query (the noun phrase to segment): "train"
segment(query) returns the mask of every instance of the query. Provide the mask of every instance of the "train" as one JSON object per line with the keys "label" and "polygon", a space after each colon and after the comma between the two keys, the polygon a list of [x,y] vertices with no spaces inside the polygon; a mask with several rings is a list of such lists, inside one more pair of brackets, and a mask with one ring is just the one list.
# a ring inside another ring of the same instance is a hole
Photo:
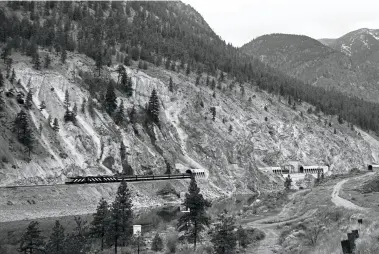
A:
{"label": "train", "polygon": [[124,175],[120,174],[116,175],[109,175],[87,176],[73,176],[68,178],[65,184],[83,184],[104,183],[112,183],[126,181],[126,182],[147,181],[165,180],[184,179],[189,179],[194,176],[196,178],[205,178],[206,176],[204,170],[200,169],[187,169],[185,173],[175,174],[153,175]]}

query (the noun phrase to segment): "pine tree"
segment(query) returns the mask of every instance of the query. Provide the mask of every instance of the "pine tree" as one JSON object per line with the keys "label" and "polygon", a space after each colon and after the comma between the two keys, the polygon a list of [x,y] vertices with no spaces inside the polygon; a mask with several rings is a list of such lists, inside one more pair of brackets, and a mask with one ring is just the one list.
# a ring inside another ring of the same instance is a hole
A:
{"label": "pine tree", "polygon": [[148,114],[151,118],[152,121],[158,125],[159,125],[159,113],[160,109],[159,100],[157,93],[155,89],[153,89],[149,101],[148,110]]}
{"label": "pine tree", "polygon": [[67,53],[65,48],[63,48],[61,52],[61,58],[60,59],[63,64],[66,62],[67,57]]}
{"label": "pine tree", "polygon": [[148,68],[147,62],[144,62],[143,65],[143,69],[145,70],[149,69]]}
{"label": "pine tree", "polygon": [[115,200],[111,205],[110,216],[110,223],[108,229],[107,235],[112,242],[114,246],[115,254],[117,254],[117,249],[121,240],[121,245],[124,246],[129,243],[132,236],[133,215],[132,211],[132,207],[131,194],[129,190],[125,181],[122,181],[120,185],[117,192]]}
{"label": "pine tree", "polygon": [[89,253],[90,249],[91,246],[87,243],[87,239],[89,234],[88,229],[87,222],[82,220],[80,216],[75,216],[74,218],[76,226],[72,233],[66,236],[65,247],[65,253]]}
{"label": "pine tree", "polygon": [[334,134],[337,134],[337,131],[335,127],[334,130]]}
{"label": "pine tree", "polygon": [[38,52],[37,52],[33,55],[32,64],[33,62],[33,67],[38,70],[40,69],[41,65],[40,57]]}
{"label": "pine tree", "polygon": [[129,119],[131,124],[134,125],[136,122],[136,111],[135,106],[133,106],[129,114]]}
{"label": "pine tree", "polygon": [[193,241],[194,245],[194,249],[196,249],[196,245],[198,240],[200,236],[200,232],[206,228],[203,226],[209,226],[210,220],[206,213],[206,209],[210,206],[210,202],[204,199],[202,194],[200,194],[200,190],[197,185],[196,180],[192,176],[188,191],[186,194],[185,200],[183,204],[189,211],[188,213],[184,213],[180,218],[177,225],[178,232],[184,232],[184,238],[189,241]]}
{"label": "pine tree", "polygon": [[249,240],[246,230],[240,225],[237,231],[237,238],[239,247],[246,248],[249,243]]}
{"label": "pine tree", "polygon": [[122,79],[124,74],[127,78],[125,67],[124,66],[120,64],[119,66],[118,64],[117,70],[116,70],[118,74],[118,78],[117,85],[119,84],[121,77]]}
{"label": "pine tree", "polygon": [[200,83],[200,76],[197,76],[195,84],[197,87]]}
{"label": "pine tree", "polygon": [[230,134],[233,130],[233,126],[231,124],[229,127],[229,132]]}
{"label": "pine tree", "polygon": [[44,245],[44,238],[41,234],[41,230],[39,228],[39,223],[36,221],[32,221],[28,226],[25,233],[22,236],[20,242],[20,246],[18,250],[21,252],[33,254],[34,253],[38,253],[38,250],[42,250]]}
{"label": "pine tree", "polygon": [[3,93],[0,93],[0,111],[2,111],[4,109],[5,105],[4,96],[3,98]]}
{"label": "pine tree", "polygon": [[289,174],[288,175],[287,177],[286,177],[284,185],[286,190],[290,190],[292,182],[292,180]]}
{"label": "pine tree", "polygon": [[124,121],[125,116],[124,113],[124,104],[122,99],[120,105],[121,106],[119,106],[115,116],[115,123],[118,125],[122,125],[122,124]]}
{"label": "pine tree", "polygon": [[210,110],[210,111],[212,115],[212,120],[215,121],[216,113],[216,108],[215,107],[211,107]]}
{"label": "pine tree", "polygon": [[25,105],[25,108],[29,110],[32,109],[33,103],[32,98],[32,94],[31,90],[29,90],[26,97],[25,103],[24,107]]}
{"label": "pine tree", "polygon": [[58,119],[56,118],[54,118],[53,126],[52,129],[56,132],[60,131],[59,130],[59,126]]}
{"label": "pine tree", "polygon": [[191,72],[190,66],[191,65],[187,64],[186,75],[188,76]]}
{"label": "pine tree", "polygon": [[142,69],[143,67],[142,61],[139,61],[138,64],[138,69]]}
{"label": "pine tree", "polygon": [[165,68],[168,70],[169,69],[171,65],[171,61],[170,58],[167,58],[166,62],[165,63]]}
{"label": "pine tree", "polygon": [[233,253],[235,252],[236,245],[236,235],[234,231],[235,229],[235,219],[231,216],[228,215],[226,210],[224,210],[224,212],[218,216],[217,223],[211,238],[211,242],[213,243],[213,247],[216,254],[220,254]]}
{"label": "pine tree", "polygon": [[81,110],[82,114],[85,114],[86,100],[84,97],[81,105]]}
{"label": "pine tree", "polygon": [[117,103],[116,101],[117,97],[116,96],[114,87],[112,83],[110,82],[107,88],[107,89],[105,97],[105,108],[106,112],[110,115],[112,115],[114,111],[115,111],[117,107]]}
{"label": "pine tree", "polygon": [[64,227],[60,224],[59,220],[56,220],[55,224],[52,230],[52,235],[51,233],[50,238],[46,246],[46,249],[47,253],[62,254],[66,253],[65,252],[64,249],[65,239],[65,235],[64,231],[65,231]]}
{"label": "pine tree", "polygon": [[131,77],[127,79],[127,93],[126,91],[127,97],[132,97],[133,95],[133,89],[134,91],[133,86],[132,79]]}
{"label": "pine tree", "polygon": [[9,80],[10,80],[10,81],[12,85],[16,77],[14,67],[12,70],[12,74]]}
{"label": "pine tree", "polygon": [[68,90],[66,90],[65,93],[65,98],[63,103],[64,105],[65,110],[68,111],[70,106],[69,95]]}
{"label": "pine tree", "polygon": [[161,237],[160,237],[158,233],[157,232],[154,238],[153,238],[151,246],[151,250],[156,251],[154,252],[162,251],[164,246],[163,247],[163,242]]}
{"label": "pine tree", "polygon": [[4,85],[4,78],[0,70],[0,87],[1,89]]}
{"label": "pine tree", "polygon": [[211,85],[211,89],[214,90],[215,90],[216,86],[216,84],[215,79],[212,79]]}
{"label": "pine tree", "polygon": [[104,198],[101,198],[97,207],[96,213],[94,214],[93,215],[93,220],[91,223],[90,233],[91,237],[96,238],[100,238],[101,240],[101,251],[103,251],[104,247],[104,241],[106,232],[108,225],[109,206],[107,202]]}
{"label": "pine tree", "polygon": [[98,76],[102,75],[101,74],[101,71],[103,63],[103,58],[101,52],[102,51],[99,51],[96,56],[95,62],[96,66],[96,68],[98,71]]}
{"label": "pine tree", "polygon": [[77,105],[75,101],[72,113],[74,118],[78,115],[77,114],[78,110]]}
{"label": "pine tree", "polygon": [[169,86],[169,91],[172,92],[173,92],[173,82],[172,77],[170,77]]}
{"label": "pine tree", "polygon": [[44,68],[46,68],[46,69],[50,67],[51,61],[51,59],[48,54],[46,54],[44,60]]}
{"label": "pine tree", "polygon": [[89,97],[88,102],[88,111],[91,117],[93,118],[95,115],[94,103],[91,97],[90,99]]}
{"label": "pine tree", "polygon": [[209,81],[209,76],[207,76],[206,83],[207,86],[209,86],[210,80]]}
{"label": "pine tree", "polygon": [[40,107],[40,111],[41,111],[46,108],[46,106],[45,101],[42,101],[39,107]]}

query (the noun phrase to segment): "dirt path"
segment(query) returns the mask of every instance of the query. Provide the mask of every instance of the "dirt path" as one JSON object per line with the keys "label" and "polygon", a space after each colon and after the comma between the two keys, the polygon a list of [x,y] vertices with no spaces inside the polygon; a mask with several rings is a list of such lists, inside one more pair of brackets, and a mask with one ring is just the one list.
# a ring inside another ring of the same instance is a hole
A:
{"label": "dirt path", "polygon": [[[361,207],[345,199],[340,197],[339,194],[340,190],[345,183],[351,179],[344,179],[336,184],[333,189],[333,191],[331,195],[331,201],[337,206],[341,206],[348,209],[364,211],[365,210],[367,210],[367,208]],[[375,173],[370,173],[360,176],[359,176],[354,179],[366,177]]]}
{"label": "dirt path", "polygon": [[257,245],[253,246],[249,246],[245,253],[270,254],[278,253],[281,247],[278,243],[279,237],[276,227],[284,224],[293,222],[304,219],[310,217],[314,214],[315,210],[311,210],[302,215],[295,218],[291,218],[288,207],[292,202],[295,196],[305,191],[299,191],[289,196],[289,201],[282,209],[277,215],[270,216],[259,220],[247,223],[244,225],[248,228],[257,228],[261,230],[265,233],[265,238]]}

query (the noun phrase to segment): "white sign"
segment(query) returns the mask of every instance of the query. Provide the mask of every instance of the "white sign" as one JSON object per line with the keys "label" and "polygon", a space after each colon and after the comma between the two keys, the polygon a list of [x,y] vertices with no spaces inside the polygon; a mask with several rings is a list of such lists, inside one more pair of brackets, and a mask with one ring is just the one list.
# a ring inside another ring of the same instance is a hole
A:
{"label": "white sign", "polygon": [[141,235],[142,232],[141,225],[133,225],[133,235],[137,236],[135,235]]}

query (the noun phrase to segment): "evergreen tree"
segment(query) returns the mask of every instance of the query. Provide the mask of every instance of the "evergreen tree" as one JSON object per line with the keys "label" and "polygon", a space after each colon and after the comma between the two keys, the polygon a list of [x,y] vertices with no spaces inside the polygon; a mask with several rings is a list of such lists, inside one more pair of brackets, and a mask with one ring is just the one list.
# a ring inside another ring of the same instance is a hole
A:
{"label": "evergreen tree", "polygon": [[4,96],[3,98],[3,93],[0,93],[0,111],[2,111],[4,109],[5,105]]}
{"label": "evergreen tree", "polygon": [[187,64],[186,75],[188,76],[191,72],[190,66],[191,65]]}
{"label": "evergreen tree", "polygon": [[45,101],[42,101],[39,107],[40,107],[40,111],[41,111],[46,108],[46,106]]}
{"label": "evergreen tree", "polygon": [[209,86],[210,80],[209,81],[209,76],[207,76],[206,83],[207,86]]}
{"label": "evergreen tree", "polygon": [[344,123],[343,119],[339,114],[338,117],[338,122],[339,124],[343,124]]}
{"label": "evergreen tree", "polygon": [[102,75],[101,74],[101,71],[103,63],[103,58],[101,52],[101,51],[97,53],[95,61],[96,67],[96,68],[98,71],[98,76]]}
{"label": "evergreen tree", "polygon": [[65,231],[64,227],[60,224],[59,220],[56,220],[55,224],[53,228],[52,233],[50,236],[50,238],[46,246],[46,249],[47,253],[62,254],[64,254],[65,253],[64,248],[65,239],[65,235],[64,231]]}
{"label": "evergreen tree", "polygon": [[38,70],[40,69],[41,65],[40,57],[38,52],[37,52],[33,55],[32,64],[33,62],[33,67]]}
{"label": "evergreen tree", "polygon": [[172,92],[173,92],[173,82],[172,77],[170,77],[169,86],[169,91]]}
{"label": "evergreen tree", "polygon": [[74,218],[76,226],[71,234],[70,234],[66,236],[65,247],[65,253],[71,253],[75,254],[84,253],[89,253],[91,247],[87,242],[88,235],[89,235],[87,222],[82,220],[80,216],[75,216]]}
{"label": "evergreen tree", "polygon": [[46,68],[46,69],[50,67],[51,61],[51,59],[48,54],[46,54],[44,60],[44,68]]}
{"label": "evergreen tree", "polygon": [[334,134],[337,134],[337,131],[335,127],[334,130]]}
{"label": "evergreen tree", "polygon": [[165,159],[166,166],[166,170],[165,174],[172,174],[172,167],[170,163],[166,160]]}
{"label": "evergreen tree", "polygon": [[116,103],[117,98],[115,93],[115,89],[114,88],[113,83],[110,82],[107,88],[106,94],[105,97],[105,108],[106,112],[110,115],[112,115],[115,110],[116,110],[117,106],[117,101]]}
{"label": "evergreen tree", "polygon": [[215,121],[216,113],[216,108],[215,107],[211,107],[210,110],[210,111],[212,115],[212,120]]}
{"label": "evergreen tree", "polygon": [[64,105],[65,110],[68,111],[70,106],[69,95],[68,90],[66,90],[65,93],[65,98],[63,103]]}
{"label": "evergreen tree", "polygon": [[197,76],[195,84],[197,87],[200,83],[200,76]]}
{"label": "evergreen tree", "polygon": [[67,57],[67,53],[65,48],[63,48],[61,52],[61,58],[60,59],[63,64],[66,62]]}
{"label": "evergreen tree", "polygon": [[212,79],[211,85],[211,89],[214,90],[215,90],[216,86],[216,84],[215,79]]}
{"label": "evergreen tree", "polygon": [[86,100],[84,97],[81,105],[81,110],[82,114],[85,114]]}
{"label": "evergreen tree", "polygon": [[88,111],[91,117],[93,118],[95,115],[94,103],[91,97],[90,99],[89,97],[88,102]]}
{"label": "evergreen tree", "polygon": [[122,124],[124,121],[125,116],[124,115],[124,104],[122,99],[120,105],[121,106],[119,106],[115,116],[115,123],[118,125],[122,125]]}
{"label": "evergreen tree", "polygon": [[152,241],[151,247],[151,250],[156,251],[154,252],[162,251],[164,246],[163,247],[163,242],[161,237],[160,237],[158,233],[157,232]]}
{"label": "evergreen tree", "polygon": [[129,114],[129,119],[131,124],[134,125],[136,122],[136,111],[135,106],[133,106]]}
{"label": "evergreen tree", "polygon": [[233,126],[231,124],[229,127],[229,132],[230,134],[233,130]]}
{"label": "evergreen tree", "polygon": [[126,93],[127,97],[132,97],[133,95],[133,86],[132,79],[131,77],[127,79],[127,91]]}
{"label": "evergreen tree", "polygon": [[14,67],[12,70],[12,74],[9,80],[10,80],[10,81],[12,85],[16,77]]}
{"label": "evergreen tree", "polygon": [[77,114],[78,111],[76,102],[75,101],[72,113],[74,118],[78,115]]}
{"label": "evergreen tree", "polygon": [[0,70],[0,87],[1,89],[4,85],[4,78]]}
{"label": "evergreen tree", "polygon": [[120,80],[123,76],[125,73],[126,78],[127,77],[125,68],[124,66],[120,64],[119,66],[118,64],[117,70],[116,70],[118,74],[118,79],[117,84],[119,84]]}
{"label": "evergreen tree", "polygon": [[235,252],[236,244],[236,235],[234,231],[236,227],[235,226],[235,219],[231,216],[228,215],[226,209],[223,213],[218,216],[218,220],[211,238],[211,242],[213,243],[214,250],[216,254],[222,254],[233,253]]}
{"label": "evergreen tree", "polygon": [[108,227],[109,206],[107,202],[104,198],[101,198],[97,207],[96,213],[94,214],[93,215],[93,221],[91,222],[90,235],[94,238],[100,238],[101,242],[101,251],[103,251],[104,247],[104,241],[107,227]]}
{"label": "evergreen tree", "polygon": [[112,242],[114,246],[115,254],[117,254],[117,248],[121,241],[121,245],[124,246],[129,243],[132,236],[133,215],[132,211],[132,207],[131,194],[129,190],[125,181],[122,181],[120,185],[117,192],[115,201],[112,203],[110,213],[110,222],[107,235]]}
{"label": "evergreen tree", "polygon": [[33,103],[32,98],[32,94],[31,90],[29,90],[26,97],[25,103],[24,107],[25,105],[25,108],[29,110],[32,109]]}
{"label": "evergreen tree", "polygon": [[33,254],[34,253],[38,253],[38,250],[43,250],[44,242],[44,238],[41,234],[41,230],[39,228],[39,223],[36,221],[32,221],[28,226],[25,233],[22,236],[20,242],[20,246],[18,250],[21,252]]}
{"label": "evergreen tree", "polygon": [[165,68],[168,70],[169,69],[171,65],[171,61],[170,58],[167,58],[166,62],[165,63]]}
{"label": "evergreen tree", "polygon": [[59,130],[59,126],[58,119],[56,118],[54,118],[53,126],[52,129],[56,132],[60,131]]}
{"label": "evergreen tree", "polygon": [[246,230],[240,225],[237,231],[237,238],[239,247],[246,248],[249,243],[249,240]]}
{"label": "evergreen tree", "polygon": [[139,61],[138,64],[138,68],[140,69],[144,68],[143,67],[142,61]]}
{"label": "evergreen tree", "polygon": [[192,176],[188,191],[183,204],[189,211],[188,213],[184,213],[180,218],[177,225],[178,232],[184,232],[184,238],[189,241],[193,241],[194,245],[194,249],[196,249],[196,245],[198,240],[200,236],[200,232],[206,228],[203,226],[209,226],[210,220],[206,213],[206,209],[210,206],[210,202],[204,199],[203,195],[201,194],[194,177]]}
{"label": "evergreen tree", "polygon": [[130,61],[130,57],[128,56],[127,55],[124,59],[124,65],[126,66],[130,66],[131,65]]}
{"label": "evergreen tree", "polygon": [[155,124],[159,125],[159,113],[160,109],[159,100],[157,93],[155,89],[153,89],[149,101],[148,110],[148,114],[151,118],[152,122],[157,123]]}
{"label": "evergreen tree", "polygon": [[286,177],[284,185],[286,190],[290,190],[292,182],[292,180],[289,174],[288,175],[287,177]]}
{"label": "evergreen tree", "polygon": [[148,69],[148,66],[146,60],[143,64],[143,69],[146,70]]}

